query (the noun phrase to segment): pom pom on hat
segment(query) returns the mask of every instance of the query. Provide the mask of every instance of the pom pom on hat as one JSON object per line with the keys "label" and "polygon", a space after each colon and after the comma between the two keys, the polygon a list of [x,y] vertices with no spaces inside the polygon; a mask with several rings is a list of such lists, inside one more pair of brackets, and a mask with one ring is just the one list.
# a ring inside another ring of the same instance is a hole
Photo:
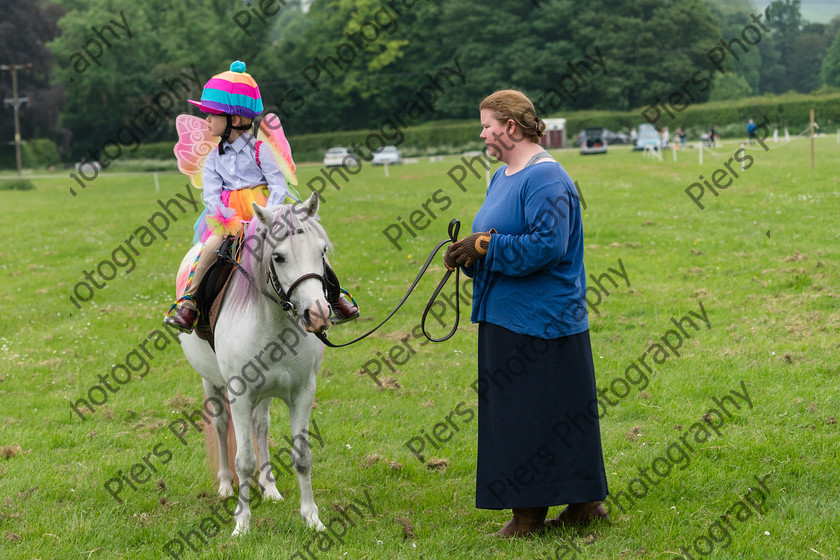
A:
{"label": "pom pom on hat", "polygon": [[245,72],[246,68],[246,64],[244,62],[240,61],[237,60],[232,63],[230,67],[230,71],[233,72],[241,73]]}

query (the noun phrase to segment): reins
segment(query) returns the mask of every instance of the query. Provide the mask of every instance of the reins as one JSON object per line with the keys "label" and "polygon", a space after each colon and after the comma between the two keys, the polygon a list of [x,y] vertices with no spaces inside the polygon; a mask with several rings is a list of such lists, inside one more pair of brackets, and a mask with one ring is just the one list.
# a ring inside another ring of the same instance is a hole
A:
{"label": "reins", "polygon": [[[460,228],[460,223],[456,218],[449,222],[448,231],[449,238],[438,243],[429,255],[418,274],[402,299],[386,318],[375,327],[362,335],[348,342],[340,344],[334,344],[327,339],[326,333],[313,333],[326,345],[333,348],[341,348],[358,342],[371,335],[391,319],[407,300],[429,267],[432,261],[442,247],[457,240]],[[293,307],[289,299],[294,288],[298,286],[303,280],[310,278],[318,278],[324,284],[325,280],[322,276],[312,273],[306,274],[294,282],[287,292],[283,290],[271,269],[269,280],[280,298],[257,286],[249,273],[234,259],[227,255],[223,257],[230,262],[246,279],[253,287],[287,312],[291,312]],[[426,331],[425,324],[428,313],[453,272],[455,272],[456,294],[460,289],[460,269],[447,270],[428,302],[424,310],[421,321],[421,329],[425,337],[432,342],[444,342],[454,335],[459,324],[460,314],[459,296],[455,298],[455,322],[450,332],[441,338],[433,338]]]}

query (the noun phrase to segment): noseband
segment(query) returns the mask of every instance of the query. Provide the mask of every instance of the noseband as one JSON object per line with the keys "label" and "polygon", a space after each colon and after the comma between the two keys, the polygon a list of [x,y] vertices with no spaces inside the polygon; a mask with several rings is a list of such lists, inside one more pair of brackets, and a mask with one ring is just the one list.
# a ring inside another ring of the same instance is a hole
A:
{"label": "noseband", "polygon": [[[286,312],[294,313],[294,307],[290,299],[293,292],[303,281],[313,278],[320,281],[325,294],[328,295],[330,288],[330,283],[326,280],[324,276],[316,273],[308,273],[301,276],[291,283],[287,292],[283,289],[273,266],[269,266],[268,283],[269,281],[280,300],[275,302],[283,308]],[[324,266],[326,270],[326,264],[324,261]]]}

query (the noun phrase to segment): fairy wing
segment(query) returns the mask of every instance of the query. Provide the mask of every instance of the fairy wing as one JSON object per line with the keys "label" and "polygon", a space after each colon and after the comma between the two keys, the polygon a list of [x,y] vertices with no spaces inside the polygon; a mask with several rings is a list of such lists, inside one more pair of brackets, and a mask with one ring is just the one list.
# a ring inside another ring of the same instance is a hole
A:
{"label": "fairy wing", "polygon": [[263,137],[264,142],[270,146],[275,155],[277,163],[288,183],[292,185],[297,185],[298,181],[295,174],[296,166],[293,160],[290,145],[286,138],[279,118],[274,113],[269,113],[262,120],[260,124],[259,130]]}
{"label": "fairy wing", "polygon": [[192,115],[181,114],[176,119],[176,128],[179,136],[179,140],[173,149],[177,159],[178,169],[189,177],[193,186],[200,189],[203,187],[202,174],[206,159],[210,152],[218,145],[218,141],[210,132],[204,119]]}

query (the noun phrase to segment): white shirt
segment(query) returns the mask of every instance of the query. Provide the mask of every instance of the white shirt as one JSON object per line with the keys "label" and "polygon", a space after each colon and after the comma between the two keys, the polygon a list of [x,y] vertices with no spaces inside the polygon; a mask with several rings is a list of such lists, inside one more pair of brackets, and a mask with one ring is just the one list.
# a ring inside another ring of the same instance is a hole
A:
{"label": "white shirt", "polygon": [[225,142],[223,156],[215,149],[208,155],[203,172],[203,199],[208,213],[212,213],[217,207],[222,206],[221,195],[223,189],[235,190],[267,184],[270,194],[267,202],[267,206],[283,204],[288,192],[285,179],[276,161],[271,147],[266,143],[260,144],[260,166],[256,161],[256,142],[251,134],[243,133],[233,143]]}

